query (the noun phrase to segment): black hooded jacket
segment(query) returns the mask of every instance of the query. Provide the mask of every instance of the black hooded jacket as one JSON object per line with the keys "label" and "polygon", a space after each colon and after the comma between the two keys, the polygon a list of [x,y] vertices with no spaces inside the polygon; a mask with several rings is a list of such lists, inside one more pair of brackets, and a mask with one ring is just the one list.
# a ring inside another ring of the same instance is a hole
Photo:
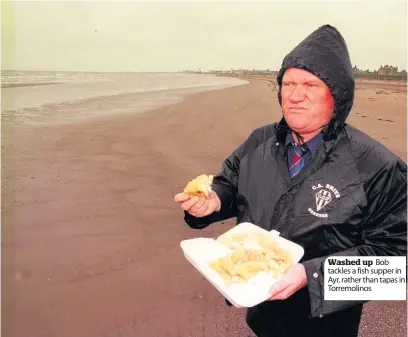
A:
{"label": "black hooded jacket", "polygon": [[[292,180],[289,176],[284,143],[288,128],[284,119],[279,123],[264,126],[257,129],[225,160],[221,172],[214,177],[213,188],[221,200],[221,210],[200,219],[185,212],[185,221],[192,228],[201,229],[212,223],[233,217],[237,217],[237,223],[248,221],[268,230],[276,229],[284,237],[301,245],[306,250],[302,260],[308,279],[308,285],[299,301],[306,301],[309,318],[324,316],[362,303],[354,301],[324,301],[324,262],[328,256],[381,256],[405,256],[407,243],[407,199],[406,164],[381,144],[345,122],[353,104],[354,94],[354,82],[351,65],[346,45],[340,33],[333,27],[327,25],[321,27],[310,35],[285,57],[277,79],[280,88],[284,72],[290,68],[300,68],[310,72],[324,81],[332,93],[335,103],[333,119],[324,129],[325,140],[311,160]],[[251,315],[248,324],[256,327],[262,315],[267,315],[268,306],[261,305],[257,308],[249,308],[257,315]]]}

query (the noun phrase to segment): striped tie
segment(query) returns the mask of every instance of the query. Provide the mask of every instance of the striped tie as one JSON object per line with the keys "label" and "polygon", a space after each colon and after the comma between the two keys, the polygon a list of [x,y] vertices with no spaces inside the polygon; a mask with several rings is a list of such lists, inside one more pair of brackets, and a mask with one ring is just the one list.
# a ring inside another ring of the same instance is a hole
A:
{"label": "striped tie", "polygon": [[304,161],[301,154],[300,150],[298,147],[294,147],[294,153],[295,151],[294,157],[291,164],[289,169],[289,173],[291,178],[297,175],[303,167],[304,165]]}

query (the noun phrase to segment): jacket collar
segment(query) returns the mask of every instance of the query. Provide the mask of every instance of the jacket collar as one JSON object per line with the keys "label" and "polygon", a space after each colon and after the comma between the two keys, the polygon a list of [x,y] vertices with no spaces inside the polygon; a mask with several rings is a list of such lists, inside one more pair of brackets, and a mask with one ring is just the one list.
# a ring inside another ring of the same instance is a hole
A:
{"label": "jacket collar", "polygon": [[[318,148],[321,144],[324,138],[324,134],[323,133],[319,133],[316,135],[311,139],[307,141],[303,144],[303,147],[305,147],[312,153],[314,153]],[[287,132],[285,142],[285,147],[286,149],[289,144],[291,144],[295,142],[296,143],[291,132]]]}
{"label": "jacket collar", "polygon": [[[284,144],[285,144],[286,138],[288,134],[291,130],[286,121],[283,116],[279,123],[275,124],[276,136],[277,142]],[[333,139],[328,140],[324,139],[323,143],[326,149],[325,153],[329,153],[334,145],[338,137],[337,136]]]}

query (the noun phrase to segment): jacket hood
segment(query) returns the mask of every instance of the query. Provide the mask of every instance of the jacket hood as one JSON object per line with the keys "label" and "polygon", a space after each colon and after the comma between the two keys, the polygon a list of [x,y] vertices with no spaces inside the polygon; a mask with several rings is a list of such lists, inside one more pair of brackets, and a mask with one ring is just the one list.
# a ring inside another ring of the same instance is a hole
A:
{"label": "jacket hood", "polygon": [[326,140],[334,139],[344,124],[347,117],[351,110],[353,104],[355,85],[351,62],[345,40],[336,28],[329,25],[323,25],[313,32],[295,47],[284,59],[280,70],[277,77],[277,81],[279,86],[278,95],[279,102],[281,105],[281,95],[282,79],[286,70],[290,68],[297,68],[308,71],[326,83],[334,99],[334,110],[333,117],[329,124],[323,130]]}

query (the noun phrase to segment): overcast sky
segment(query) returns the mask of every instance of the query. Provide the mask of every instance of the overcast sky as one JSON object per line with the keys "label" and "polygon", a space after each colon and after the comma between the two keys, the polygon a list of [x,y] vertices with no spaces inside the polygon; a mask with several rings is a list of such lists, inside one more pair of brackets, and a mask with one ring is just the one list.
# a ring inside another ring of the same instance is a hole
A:
{"label": "overcast sky", "polygon": [[361,68],[373,70],[386,63],[407,69],[407,14],[406,1],[359,1],[328,2],[292,1],[229,2],[202,1],[158,2],[153,1],[101,2],[94,1],[78,2],[20,2],[2,3],[2,68],[21,70],[134,71],[175,71],[187,69],[197,70],[241,68],[273,69],[278,70],[285,55],[298,43],[320,25],[331,24],[338,28],[347,41],[352,63]]}

